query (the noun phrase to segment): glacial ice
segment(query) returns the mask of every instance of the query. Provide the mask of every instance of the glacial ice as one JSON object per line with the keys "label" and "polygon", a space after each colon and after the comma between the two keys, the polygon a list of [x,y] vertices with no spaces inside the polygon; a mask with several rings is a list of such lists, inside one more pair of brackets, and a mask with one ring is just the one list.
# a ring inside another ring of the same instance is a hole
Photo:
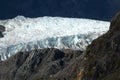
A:
{"label": "glacial ice", "polygon": [[4,34],[4,38],[0,38],[0,60],[5,60],[11,56],[21,51],[28,51],[36,49],[50,48],[67,49],[77,49],[84,51],[87,45],[89,44],[95,39],[99,36],[105,33],[109,30],[109,27],[110,23],[105,21],[93,20],[89,19],[75,18],[71,18],[53,17],[47,17],[31,18],[27,18],[22,16],[18,16],[14,19],[0,20],[0,25],[4,25],[6,27],[6,31],[2,34]]}

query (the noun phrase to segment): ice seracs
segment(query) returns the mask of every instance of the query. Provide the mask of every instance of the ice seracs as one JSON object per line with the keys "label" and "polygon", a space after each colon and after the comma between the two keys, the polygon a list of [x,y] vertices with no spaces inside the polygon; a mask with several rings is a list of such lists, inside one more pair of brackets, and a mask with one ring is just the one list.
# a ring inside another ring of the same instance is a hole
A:
{"label": "ice seracs", "polygon": [[4,34],[4,38],[1,38],[0,41],[0,56],[1,60],[4,60],[11,56],[20,51],[27,51],[35,49],[45,48],[49,48],[68,49],[76,49],[85,50],[86,46],[91,43],[91,41],[108,31],[109,27],[109,22],[94,20],[86,19],[70,18],[52,17],[48,17],[30,18],[26,18],[22,16],[19,16],[13,19],[3,20],[0,21],[0,25],[4,25],[6,27],[6,31],[2,34]]}

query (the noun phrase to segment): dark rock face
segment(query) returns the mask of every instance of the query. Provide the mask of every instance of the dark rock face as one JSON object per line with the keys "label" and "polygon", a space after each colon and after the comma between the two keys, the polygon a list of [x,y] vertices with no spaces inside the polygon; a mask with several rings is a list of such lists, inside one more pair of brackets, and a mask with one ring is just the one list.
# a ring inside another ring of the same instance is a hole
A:
{"label": "dark rock face", "polygon": [[1,31],[0,33],[0,38],[3,37],[4,37]]}
{"label": "dark rock face", "polygon": [[120,80],[120,13],[119,13],[112,19],[111,23],[110,30],[105,34],[100,37],[92,42],[92,44],[88,46],[84,57],[87,59],[82,62],[84,62],[82,66],[84,69],[85,67],[84,71],[84,75],[83,79],[88,80]]}
{"label": "dark rock face", "polygon": [[1,25],[0,26],[0,38],[3,37],[2,31],[3,33],[5,31],[5,27]]}
{"label": "dark rock face", "polygon": [[0,25],[0,32],[4,32],[5,31],[5,27],[2,25]]}
{"label": "dark rock face", "polygon": [[80,63],[82,58],[81,57],[82,52],[81,51],[67,50],[61,51],[57,49],[38,49],[40,50],[35,50],[28,52],[20,52],[12,57],[5,61],[0,63],[0,80],[72,80],[76,79],[77,73],[78,71],[79,73],[79,69]]}

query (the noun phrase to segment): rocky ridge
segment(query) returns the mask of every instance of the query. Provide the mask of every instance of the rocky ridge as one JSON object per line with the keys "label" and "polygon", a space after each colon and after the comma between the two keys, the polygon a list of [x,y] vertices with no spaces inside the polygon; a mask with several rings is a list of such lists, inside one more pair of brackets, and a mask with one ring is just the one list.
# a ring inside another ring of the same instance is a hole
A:
{"label": "rocky ridge", "polygon": [[120,13],[118,13],[112,20],[111,22],[110,29],[107,33],[96,39],[88,46],[84,56],[83,66],[82,64],[81,68],[85,70],[81,71],[83,72],[84,76],[82,76],[81,80],[120,80]]}

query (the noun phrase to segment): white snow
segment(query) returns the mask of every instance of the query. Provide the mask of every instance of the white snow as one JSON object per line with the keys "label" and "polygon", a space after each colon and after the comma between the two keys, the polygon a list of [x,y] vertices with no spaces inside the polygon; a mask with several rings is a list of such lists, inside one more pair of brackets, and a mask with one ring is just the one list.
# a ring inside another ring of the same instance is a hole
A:
{"label": "white snow", "polygon": [[6,31],[2,34],[4,34],[4,38],[0,38],[0,59],[3,60],[4,60],[11,56],[20,51],[27,51],[35,49],[45,48],[49,48],[68,49],[76,49],[85,50],[86,46],[91,43],[94,39],[108,31],[110,23],[108,22],[95,20],[85,19],[71,18],[53,17],[48,17],[30,18],[26,18],[22,16],[19,16],[13,19],[3,20],[0,21],[0,25],[4,25],[6,27]]}

